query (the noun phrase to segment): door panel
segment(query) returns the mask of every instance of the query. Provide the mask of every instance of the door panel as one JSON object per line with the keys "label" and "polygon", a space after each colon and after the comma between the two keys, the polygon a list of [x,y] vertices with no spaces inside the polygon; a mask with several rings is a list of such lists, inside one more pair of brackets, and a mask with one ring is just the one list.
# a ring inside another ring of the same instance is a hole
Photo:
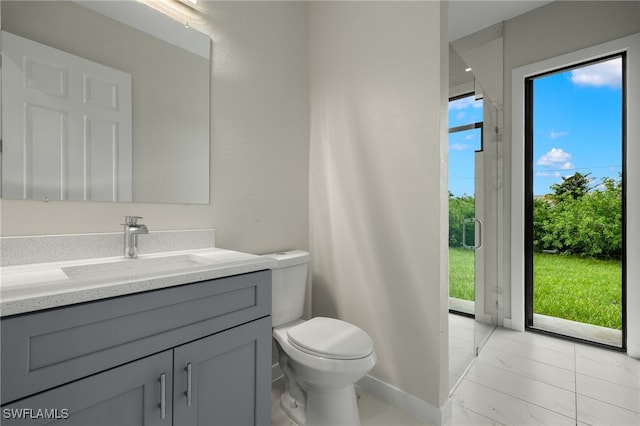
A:
{"label": "door panel", "polygon": [[[131,75],[8,33],[2,32],[3,61],[2,80],[3,163],[4,175],[14,178],[2,180],[2,195],[7,198],[32,198],[50,200],[132,201],[132,152]],[[85,182],[77,187],[70,187],[69,182]],[[22,105],[22,108],[7,108],[7,105]]]}

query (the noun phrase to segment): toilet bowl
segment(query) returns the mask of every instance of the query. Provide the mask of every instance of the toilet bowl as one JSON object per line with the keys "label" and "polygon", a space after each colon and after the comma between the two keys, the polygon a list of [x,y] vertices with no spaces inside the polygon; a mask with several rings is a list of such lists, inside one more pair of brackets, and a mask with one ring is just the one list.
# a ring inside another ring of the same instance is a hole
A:
{"label": "toilet bowl", "polygon": [[300,426],[337,425],[359,425],[360,421],[354,384],[368,373],[376,363],[377,358],[371,338],[365,331],[350,323],[332,318],[318,317],[305,321],[301,319],[307,278],[308,252],[296,250],[269,255],[278,261],[272,273],[273,336],[277,344],[280,367],[285,377],[285,389],[280,399],[282,409]]}

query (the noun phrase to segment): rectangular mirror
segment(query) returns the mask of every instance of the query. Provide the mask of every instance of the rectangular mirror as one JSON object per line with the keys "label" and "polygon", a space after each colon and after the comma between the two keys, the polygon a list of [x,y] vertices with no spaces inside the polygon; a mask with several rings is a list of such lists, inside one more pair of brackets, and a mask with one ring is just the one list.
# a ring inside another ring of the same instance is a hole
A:
{"label": "rectangular mirror", "polygon": [[[46,96],[60,97],[60,93],[39,94],[27,104],[22,98],[10,95],[18,84],[5,84],[5,68],[10,68],[8,61],[23,62],[14,65],[22,70],[27,70],[29,53],[12,58],[3,51],[2,130],[2,198],[89,201],[130,201],[144,203],[209,204],[209,198],[211,41],[207,35],[199,33],[136,1],[3,1],[1,5],[2,30],[70,57],[110,69],[130,77],[130,147],[113,144],[113,151],[128,150],[130,161],[128,183],[126,176],[112,196],[97,195],[101,191],[86,189],[100,167],[106,174],[96,180],[118,180],[115,169],[127,167],[127,159],[92,167],[88,159],[109,156],[108,149],[99,152],[88,143],[98,128],[85,113],[80,113],[80,125],[69,124],[72,113],[57,105],[55,115],[44,113],[37,127],[33,124],[38,116],[32,112],[50,104]],[[25,182],[54,182],[37,190],[23,187]],[[28,92],[35,86],[29,77],[20,77],[24,80],[20,90]],[[52,58],[38,62],[46,64],[48,69],[63,69]],[[85,161],[73,171],[65,170],[65,165],[77,161]],[[101,90],[109,95],[105,85],[93,85],[92,97]],[[80,96],[86,102],[90,97],[85,86]],[[109,140],[110,131],[108,126],[102,132]],[[114,95],[114,105],[125,99]],[[44,157],[35,158],[40,150],[48,154]],[[12,152],[19,152],[18,159],[9,157]],[[45,149],[29,146],[34,141]],[[92,77],[83,70],[85,82]],[[51,125],[42,127],[40,123],[48,120]],[[85,189],[70,191],[67,187]],[[60,71],[60,76],[73,73]],[[60,87],[66,87],[67,82],[60,82]]]}

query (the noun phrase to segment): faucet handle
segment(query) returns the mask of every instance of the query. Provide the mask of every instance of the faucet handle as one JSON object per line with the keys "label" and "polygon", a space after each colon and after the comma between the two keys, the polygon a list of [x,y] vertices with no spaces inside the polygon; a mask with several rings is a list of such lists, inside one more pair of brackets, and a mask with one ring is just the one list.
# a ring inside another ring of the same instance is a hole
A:
{"label": "faucet handle", "polygon": [[137,216],[125,216],[125,224],[131,226],[136,226],[138,225],[137,222],[138,219],[143,219],[143,217]]}

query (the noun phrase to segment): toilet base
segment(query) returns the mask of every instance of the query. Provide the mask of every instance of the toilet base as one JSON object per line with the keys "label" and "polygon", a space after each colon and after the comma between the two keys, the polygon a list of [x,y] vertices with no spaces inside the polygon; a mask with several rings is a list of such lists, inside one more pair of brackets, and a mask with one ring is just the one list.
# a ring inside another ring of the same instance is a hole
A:
{"label": "toilet base", "polygon": [[280,403],[281,407],[286,414],[298,425],[306,425],[306,411],[305,404],[301,403],[297,401],[289,395],[289,392],[285,390],[282,394],[280,398]]}
{"label": "toilet base", "polygon": [[306,405],[298,402],[289,396],[288,391],[284,391],[280,399],[280,403],[282,408],[285,412],[294,422],[300,426],[333,426],[337,425],[346,426],[361,426],[358,408],[358,401],[354,386],[352,385],[344,388],[336,389],[319,389],[309,388],[305,389],[306,397]]}

